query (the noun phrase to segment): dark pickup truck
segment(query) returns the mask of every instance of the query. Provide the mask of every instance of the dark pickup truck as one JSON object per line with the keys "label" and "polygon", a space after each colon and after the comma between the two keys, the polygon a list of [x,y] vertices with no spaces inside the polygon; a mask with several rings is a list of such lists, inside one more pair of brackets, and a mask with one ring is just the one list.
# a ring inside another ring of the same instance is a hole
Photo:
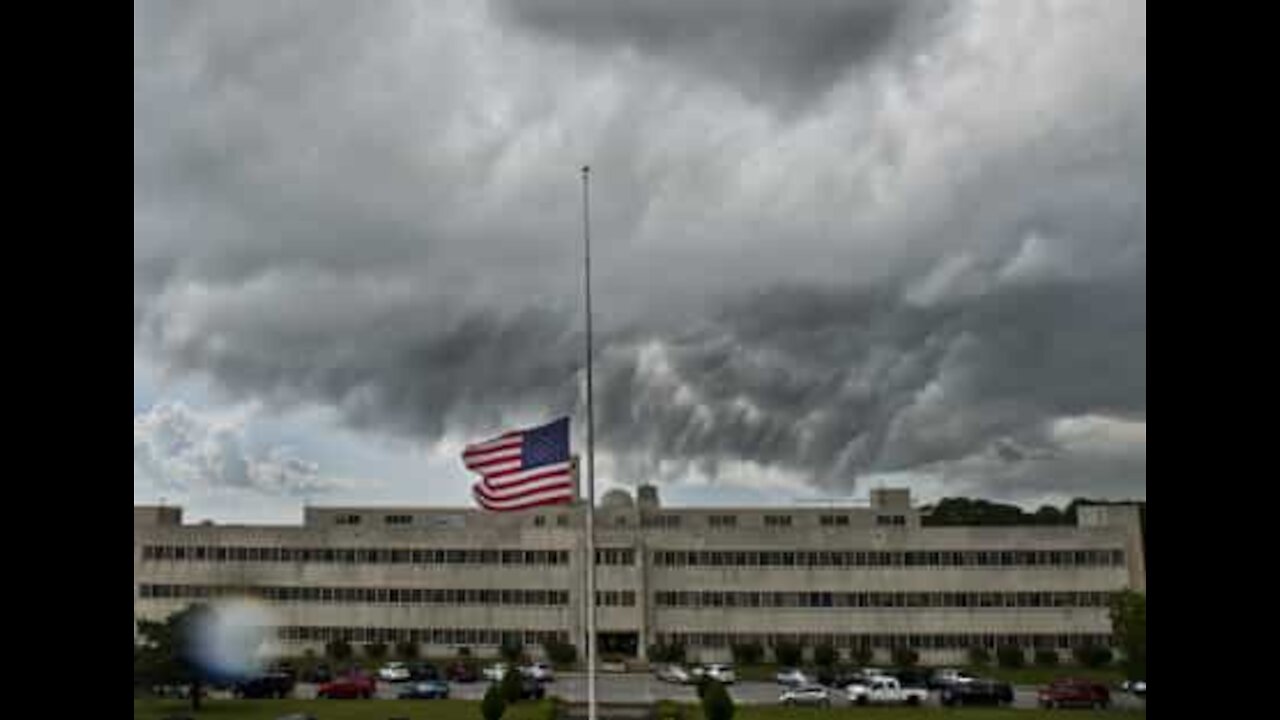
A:
{"label": "dark pickup truck", "polygon": [[241,698],[286,698],[292,695],[294,687],[294,679],[292,674],[281,672],[273,672],[253,677],[236,683],[233,689],[234,696]]}

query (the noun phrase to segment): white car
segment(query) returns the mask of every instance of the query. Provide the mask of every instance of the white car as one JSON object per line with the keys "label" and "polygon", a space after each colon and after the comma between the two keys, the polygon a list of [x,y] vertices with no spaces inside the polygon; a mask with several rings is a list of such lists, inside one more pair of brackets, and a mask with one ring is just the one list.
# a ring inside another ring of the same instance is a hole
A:
{"label": "white car", "polygon": [[655,676],[659,679],[668,682],[680,684],[688,684],[692,682],[694,678],[690,672],[680,665],[676,664],[659,666],[655,671]]}
{"label": "white car", "polygon": [[1146,696],[1146,682],[1143,680],[1130,681],[1126,680],[1121,685],[1121,689],[1137,696]]}
{"label": "white car", "polygon": [[723,684],[733,684],[736,680],[736,675],[731,665],[714,663],[704,665],[696,670],[695,674],[699,676],[705,676],[710,679],[715,680]]}
{"label": "white car", "polygon": [[483,679],[493,682],[501,682],[508,671],[509,667],[506,663],[496,663],[484,668],[482,672]]}
{"label": "white car", "polygon": [[970,682],[974,680],[972,676],[961,670],[950,668],[944,668],[936,670],[932,677],[932,685],[940,688],[952,685]]}
{"label": "white car", "polygon": [[523,667],[519,670],[523,676],[529,678],[542,682],[549,682],[554,681],[554,671],[550,664],[542,662],[534,662]]}
{"label": "white car", "polygon": [[779,702],[785,705],[813,705],[825,707],[829,707],[831,703],[830,694],[827,688],[819,685],[807,684],[785,690],[780,697]]}
{"label": "white car", "polygon": [[377,675],[380,680],[388,682],[407,682],[410,678],[410,672],[405,664],[401,662],[389,662],[380,668]]}
{"label": "white car", "polygon": [[849,701],[856,705],[879,704],[923,705],[928,699],[928,691],[922,688],[903,688],[896,678],[884,676],[873,676],[864,682],[850,684],[846,689]]}
{"label": "white car", "polygon": [[784,668],[776,674],[776,682],[782,685],[794,687],[812,685],[814,681],[798,668]]}

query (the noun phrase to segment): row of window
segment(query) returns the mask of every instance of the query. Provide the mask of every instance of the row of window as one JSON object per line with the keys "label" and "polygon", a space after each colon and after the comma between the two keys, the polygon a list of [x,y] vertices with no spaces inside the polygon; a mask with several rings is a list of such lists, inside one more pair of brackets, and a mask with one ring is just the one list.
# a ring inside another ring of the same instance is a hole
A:
{"label": "row of window", "polygon": [[660,591],[653,594],[656,607],[690,608],[755,607],[774,608],[1010,608],[1107,607],[1111,594],[1107,592],[765,592],[713,591]]}
{"label": "row of window", "polygon": [[1124,552],[1119,550],[982,551],[727,551],[699,550],[695,551],[654,551],[653,558],[655,566],[672,567],[697,566],[827,567],[909,567],[988,566],[1116,566],[1124,564]]}
{"label": "row of window", "polygon": [[[432,549],[322,548],[191,546],[143,546],[143,560],[165,560],[211,562],[285,562],[363,564],[410,564],[421,565],[444,564],[559,565],[567,565],[570,559],[568,550],[516,550]],[[597,565],[635,565],[635,550],[628,548],[607,548],[596,550]]]}
{"label": "row of window", "polygon": [[375,604],[493,605],[561,607],[569,604],[569,592],[563,590],[516,589],[390,588],[279,586],[251,586],[247,587],[204,585],[142,584],[139,588],[140,598],[171,599],[195,599],[246,595],[270,601]]}
{"label": "row of window", "polygon": [[277,629],[278,638],[284,641],[305,642],[327,642],[340,639],[352,643],[380,643],[392,644],[402,642],[456,646],[497,646],[515,641],[528,645],[544,645],[551,642],[568,642],[568,632],[555,630],[525,630],[482,628],[398,628],[319,626],[284,626]]}
{"label": "row of window", "polygon": [[1002,634],[998,633],[896,634],[795,634],[779,633],[757,634],[705,633],[657,633],[658,644],[690,647],[723,648],[739,644],[758,643],[766,647],[774,647],[785,642],[807,647],[830,645],[839,649],[850,648],[892,649],[897,648],[959,650],[975,647],[991,649],[1006,645],[1027,648],[1064,650],[1086,645],[1112,646],[1112,636],[1105,634],[1071,633],[1067,634]]}

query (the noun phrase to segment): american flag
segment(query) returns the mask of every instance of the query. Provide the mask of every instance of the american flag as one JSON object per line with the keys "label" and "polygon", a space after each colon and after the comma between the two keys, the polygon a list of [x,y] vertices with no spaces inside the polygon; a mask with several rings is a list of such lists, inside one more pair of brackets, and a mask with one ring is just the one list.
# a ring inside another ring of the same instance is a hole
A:
{"label": "american flag", "polygon": [[536,428],[513,431],[492,439],[467,446],[462,456],[467,468],[481,475],[483,479],[472,487],[474,497],[483,508],[493,511],[514,511],[542,505],[571,502],[575,499],[569,450],[569,421],[567,417]]}

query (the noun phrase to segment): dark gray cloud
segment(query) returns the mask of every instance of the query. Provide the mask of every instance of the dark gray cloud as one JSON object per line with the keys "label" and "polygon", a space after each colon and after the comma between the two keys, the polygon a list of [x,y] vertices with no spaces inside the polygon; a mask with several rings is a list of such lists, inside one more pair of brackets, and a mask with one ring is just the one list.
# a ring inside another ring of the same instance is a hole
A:
{"label": "dark gray cloud", "polygon": [[780,110],[821,97],[852,68],[885,60],[900,61],[910,58],[946,16],[950,3],[945,0],[804,0],[782,3],[765,0],[642,0],[635,2],[582,3],[571,0],[499,0],[495,4],[502,15],[553,38],[604,51],[627,50],[686,67],[726,85],[756,101],[775,103]]}
{"label": "dark gray cloud", "polygon": [[[575,13],[564,3],[253,3],[200,6],[157,0],[135,5],[135,346],[139,355],[165,371],[209,377],[234,396],[282,408],[315,403],[334,408],[353,427],[427,442],[492,430],[512,421],[580,410],[581,322],[579,164],[593,164],[600,442],[614,480],[736,479],[746,471],[841,491],[872,475],[1025,496],[1085,492],[1134,496],[1145,488],[1145,6],[1140,3],[865,4],[755,4],[731,19],[717,3],[588,4]],[[809,97],[783,120],[754,95],[716,92],[706,78],[740,88]]]}

